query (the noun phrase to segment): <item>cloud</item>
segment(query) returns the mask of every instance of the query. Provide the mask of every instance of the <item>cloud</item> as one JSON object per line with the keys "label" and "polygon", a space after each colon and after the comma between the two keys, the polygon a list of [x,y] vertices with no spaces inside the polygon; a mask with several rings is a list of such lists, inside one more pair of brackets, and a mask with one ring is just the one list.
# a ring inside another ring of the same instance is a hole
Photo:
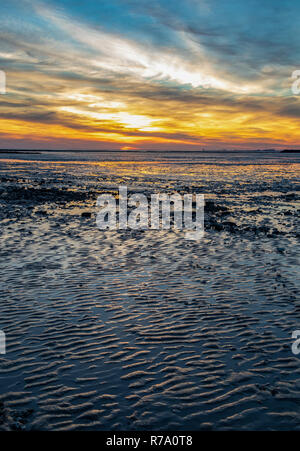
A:
{"label": "cloud", "polygon": [[[126,16],[131,24],[129,29],[103,22],[97,25],[92,17],[87,18],[77,12],[63,8],[63,4],[20,1],[15,7],[24,9],[24,21],[19,23],[6,15],[1,17],[1,37],[0,67],[8,76],[7,96],[0,99],[0,116],[4,121],[0,129],[3,139],[10,135],[12,140],[31,142],[33,134],[36,140],[82,142],[86,139],[87,147],[98,140],[99,144],[110,142],[112,146],[160,146],[167,148],[180,145],[189,148],[230,144],[234,146],[264,142],[286,145],[287,140],[296,144],[300,137],[297,124],[299,117],[299,99],[292,97],[290,89],[293,57],[287,55],[289,33],[278,28],[279,36],[271,38],[272,25],[260,22],[253,31],[248,29],[254,19],[253,11],[247,23],[244,14],[252,9],[237,10],[237,18],[229,17],[230,8],[214,0],[204,2],[186,1],[184,9],[180,2],[157,1],[152,3],[114,0],[105,3],[107,7],[122,8],[122,17]],[[166,40],[157,44],[156,39],[144,39],[156,29],[160,30],[159,36],[166,35]],[[269,9],[263,9],[258,16],[261,22]],[[278,13],[276,9],[272,16],[277,19]],[[222,9],[217,15],[216,4]]]}

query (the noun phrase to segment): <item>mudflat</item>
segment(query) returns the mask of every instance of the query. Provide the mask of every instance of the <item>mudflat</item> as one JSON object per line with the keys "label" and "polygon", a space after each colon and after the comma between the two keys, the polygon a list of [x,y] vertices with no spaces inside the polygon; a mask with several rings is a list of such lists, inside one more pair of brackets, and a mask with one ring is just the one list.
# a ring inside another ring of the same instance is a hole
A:
{"label": "mudflat", "polygon": [[[0,328],[6,333],[7,353],[0,356],[0,425],[1,429],[88,430],[125,430],[274,429],[279,430],[300,429],[300,386],[299,357],[292,354],[292,332],[300,328],[299,291],[299,190],[300,160],[298,155],[235,153],[222,156],[179,153],[175,155],[107,153],[79,154],[42,152],[38,155],[0,155],[1,286],[0,309]],[[128,230],[100,231],[95,222],[97,196],[102,193],[116,193],[120,185],[126,185],[133,192],[204,193],[206,200],[204,238],[198,242],[185,240],[184,231],[165,230],[153,231]]]}

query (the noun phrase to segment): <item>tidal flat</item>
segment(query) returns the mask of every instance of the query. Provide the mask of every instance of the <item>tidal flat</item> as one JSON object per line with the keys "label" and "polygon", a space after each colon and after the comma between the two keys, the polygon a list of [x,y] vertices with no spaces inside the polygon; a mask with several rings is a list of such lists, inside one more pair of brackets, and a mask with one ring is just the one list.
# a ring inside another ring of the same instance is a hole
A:
{"label": "tidal flat", "polygon": [[[5,332],[7,353],[0,356],[0,429],[18,430],[300,430],[300,358],[292,353],[292,332],[300,329],[299,266],[300,156],[275,153],[186,154],[132,153],[61,153],[41,152],[37,155],[0,154],[1,289],[0,302],[0,329]],[[116,193],[121,184],[133,192],[201,193],[205,195],[205,235],[201,241],[186,241],[184,231],[164,230],[99,230],[96,225],[96,200],[100,193]]]}

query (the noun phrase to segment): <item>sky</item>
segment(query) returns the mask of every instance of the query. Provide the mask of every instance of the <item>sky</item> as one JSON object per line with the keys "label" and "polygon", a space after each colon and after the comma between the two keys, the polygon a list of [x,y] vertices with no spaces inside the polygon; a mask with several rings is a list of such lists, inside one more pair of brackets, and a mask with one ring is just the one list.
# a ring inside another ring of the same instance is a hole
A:
{"label": "sky", "polygon": [[0,149],[60,149],[89,150],[104,149],[125,150],[141,149],[171,150],[297,148],[300,144],[300,95],[292,94],[293,72],[300,69],[300,2],[293,0],[127,0],[44,1],[35,0],[12,0],[0,3],[0,70],[6,74],[6,94],[0,94]]}

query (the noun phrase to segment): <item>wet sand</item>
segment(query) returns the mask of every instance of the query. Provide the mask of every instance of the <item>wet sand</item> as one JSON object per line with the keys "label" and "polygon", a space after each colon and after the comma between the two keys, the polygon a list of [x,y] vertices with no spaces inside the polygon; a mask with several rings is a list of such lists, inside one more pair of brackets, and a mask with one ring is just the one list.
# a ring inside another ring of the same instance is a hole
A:
{"label": "wet sand", "polygon": [[[0,308],[0,327],[7,335],[7,355],[0,355],[0,428],[30,430],[258,430],[263,429],[300,430],[300,358],[291,354],[292,332],[300,328],[299,287],[299,190],[300,158],[296,155],[204,156],[119,155],[55,155],[42,152],[41,155],[0,156],[1,287]],[[119,185],[126,185],[134,192],[203,192],[207,200],[204,239],[200,242],[187,241],[182,231],[98,231],[95,221],[97,195],[104,192],[116,192]]]}

